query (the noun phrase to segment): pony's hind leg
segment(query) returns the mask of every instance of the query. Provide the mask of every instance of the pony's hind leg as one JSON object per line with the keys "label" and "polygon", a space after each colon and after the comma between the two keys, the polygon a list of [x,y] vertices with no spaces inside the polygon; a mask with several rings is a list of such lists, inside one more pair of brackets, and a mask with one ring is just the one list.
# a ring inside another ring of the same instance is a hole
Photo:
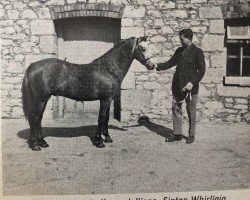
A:
{"label": "pony's hind leg", "polygon": [[36,121],[37,133],[38,141],[38,145],[43,148],[45,148],[49,147],[48,143],[44,140],[44,137],[42,133],[42,128],[41,123],[44,111],[46,107],[47,102],[48,100],[44,102],[40,102],[39,105],[39,110],[38,108],[39,112],[38,110],[39,115]]}
{"label": "pony's hind leg", "polygon": [[36,119],[34,118],[37,118],[33,115],[29,115],[28,118],[29,123],[30,127],[30,137],[28,141],[27,141],[29,145],[29,149],[30,148],[35,151],[37,151],[41,150],[38,144],[37,130],[36,123]]}
{"label": "pony's hind leg", "polygon": [[32,150],[37,151],[41,150],[40,146],[44,148],[49,146],[48,145],[46,141],[44,139],[42,133],[41,122],[44,110],[45,110],[46,105],[47,101],[37,101],[34,105],[33,103],[31,115],[28,116],[28,120],[30,125],[30,138],[28,142],[29,144],[29,146]]}

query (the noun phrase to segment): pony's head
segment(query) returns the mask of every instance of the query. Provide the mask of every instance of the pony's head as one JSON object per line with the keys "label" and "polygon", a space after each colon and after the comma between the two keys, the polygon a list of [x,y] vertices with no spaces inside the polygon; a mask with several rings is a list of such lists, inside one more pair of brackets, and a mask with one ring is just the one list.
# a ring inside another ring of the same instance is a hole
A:
{"label": "pony's head", "polygon": [[147,37],[145,36],[136,39],[136,44],[134,50],[134,58],[137,60],[149,70],[153,70],[155,68],[155,64],[151,61],[151,55],[149,54],[147,41]]}

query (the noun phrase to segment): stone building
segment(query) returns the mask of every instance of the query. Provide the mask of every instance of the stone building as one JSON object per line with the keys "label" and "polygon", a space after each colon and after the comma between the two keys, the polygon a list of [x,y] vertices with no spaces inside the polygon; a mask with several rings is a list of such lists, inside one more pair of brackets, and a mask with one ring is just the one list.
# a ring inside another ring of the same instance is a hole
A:
{"label": "stone building", "polygon": [[[193,42],[203,49],[205,55],[207,70],[200,87],[200,98],[198,104],[198,121],[207,121],[250,122],[250,49],[249,45],[250,35],[250,6],[247,0],[234,1],[230,0],[19,0],[1,0],[0,5],[1,47],[1,98],[2,118],[23,118],[21,95],[21,84],[25,70],[31,62],[50,57],[56,57],[77,63],[86,63],[101,55],[121,39],[147,35],[149,40],[149,47],[155,62],[167,61],[180,45],[178,31],[184,28],[191,28],[194,33]],[[147,71],[145,67],[134,61],[122,85],[120,100],[117,100],[118,112],[122,121],[135,121],[141,116],[145,115],[154,120],[163,120],[171,121],[171,106],[172,100],[171,85],[174,69],[160,72]],[[96,104],[84,104],[66,99],[55,97],[48,102],[45,116],[49,118],[67,117],[67,113],[74,113],[88,108],[95,108]]]}

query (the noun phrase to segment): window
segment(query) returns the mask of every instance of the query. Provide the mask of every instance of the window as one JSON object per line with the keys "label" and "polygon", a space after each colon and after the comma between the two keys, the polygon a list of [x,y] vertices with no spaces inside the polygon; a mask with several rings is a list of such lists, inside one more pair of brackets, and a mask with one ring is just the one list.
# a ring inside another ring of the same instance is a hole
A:
{"label": "window", "polygon": [[227,66],[226,71],[225,84],[241,85],[246,86],[250,85],[250,18],[239,18],[237,19],[229,19],[225,21],[226,29],[226,37],[227,59]]}

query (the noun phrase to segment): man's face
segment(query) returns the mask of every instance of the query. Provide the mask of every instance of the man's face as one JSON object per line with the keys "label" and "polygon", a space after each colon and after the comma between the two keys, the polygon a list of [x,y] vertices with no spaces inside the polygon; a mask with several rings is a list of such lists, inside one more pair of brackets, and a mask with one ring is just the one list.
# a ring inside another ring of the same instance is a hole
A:
{"label": "man's face", "polygon": [[184,47],[188,46],[190,39],[186,38],[182,35],[180,35],[180,39],[182,46],[186,46]]}

